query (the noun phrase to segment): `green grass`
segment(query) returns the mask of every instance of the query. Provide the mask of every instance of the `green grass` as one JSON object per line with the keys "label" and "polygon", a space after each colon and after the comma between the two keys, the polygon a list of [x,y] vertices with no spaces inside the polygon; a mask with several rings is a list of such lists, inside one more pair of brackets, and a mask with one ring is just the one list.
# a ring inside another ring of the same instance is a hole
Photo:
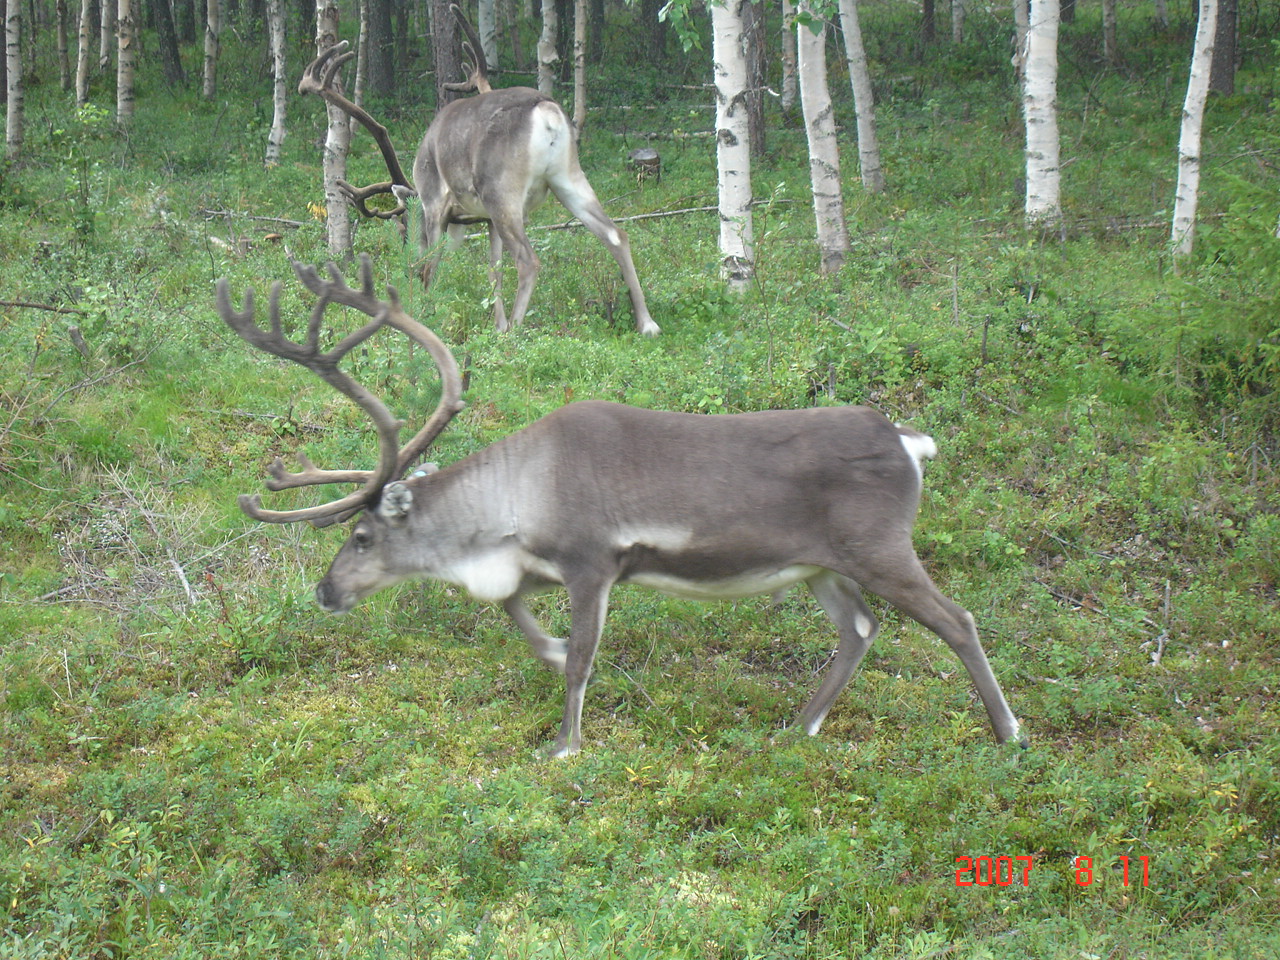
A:
{"label": "green grass", "polygon": [[[1247,24],[1240,95],[1210,103],[1199,256],[1175,276],[1165,246],[1187,35],[1155,35],[1136,10],[1127,14],[1124,68],[1100,73],[1093,8],[1064,33],[1065,237],[1028,236],[1020,226],[1021,138],[999,23],[959,48],[920,49],[910,13],[869,4],[863,19],[877,75],[889,194],[862,194],[850,141],[842,141],[854,253],[840,277],[817,278],[802,136],[771,113],[768,156],[756,166],[759,284],[739,300],[720,289],[713,213],[635,221],[627,225],[660,339],[638,339],[613,260],[582,230],[536,232],[543,269],[526,328],[501,337],[491,330],[481,240],[450,258],[428,297],[410,277],[418,255],[386,224],[360,226],[356,244],[469,369],[469,404],[431,454],[451,463],[572,399],[603,397],[661,409],[719,412],[859,401],[932,432],[942,452],[928,470],[916,545],[941,588],[973,612],[997,674],[1032,739],[1028,751],[996,747],[964,668],[935,636],[877,605],[885,630],[816,740],[782,736],[835,645],[831,628],[808,596],[703,606],[618,588],[584,712],[585,753],[555,764],[534,759],[558,727],[563,683],[536,661],[501,612],[436,583],[391,590],[336,619],[308,599],[343,533],[249,524],[234,504],[275,458],[305,447],[321,465],[364,464],[373,454],[362,418],[308,376],[252,356],[213,311],[213,280],[229,277],[235,297],[284,279],[283,314],[300,326],[308,310],[272,232],[303,262],[322,262],[316,108],[295,100],[283,164],[261,169],[267,122],[255,51],[229,43],[228,63],[252,64],[213,106],[149,86],[127,135],[101,110],[76,115],[42,69],[29,94],[28,150],[2,177],[0,298],[77,310],[0,309],[0,956],[19,958],[936,958],[1272,958],[1280,947],[1280,764],[1277,429],[1275,72]],[[644,133],[707,129],[698,95],[665,84],[703,82],[702,53],[660,71],[602,78],[582,162],[610,214],[620,217],[714,202],[714,167],[709,138],[659,138],[665,179],[639,188],[622,160]],[[434,375],[381,338],[353,362],[356,374],[408,416],[434,402]],[[957,886],[957,857],[1032,857],[1028,884]],[[405,152],[431,109],[411,98],[387,114]],[[351,180],[379,178],[377,152],[360,136]],[[554,632],[568,623],[563,596],[536,600]],[[847,85],[833,68],[842,121],[851,127]],[[657,103],[641,125],[621,105]],[[631,43],[621,16],[610,42]]]}

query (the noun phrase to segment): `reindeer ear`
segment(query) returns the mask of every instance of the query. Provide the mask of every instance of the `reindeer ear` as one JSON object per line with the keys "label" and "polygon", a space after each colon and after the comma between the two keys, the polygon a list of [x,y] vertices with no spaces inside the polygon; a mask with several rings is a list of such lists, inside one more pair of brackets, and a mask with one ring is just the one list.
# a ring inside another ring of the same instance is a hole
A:
{"label": "reindeer ear", "polygon": [[409,487],[400,480],[387,485],[383,490],[380,502],[377,509],[380,516],[385,520],[395,522],[403,520],[411,510],[413,501],[413,494]]}
{"label": "reindeer ear", "polygon": [[401,184],[393,184],[391,189],[395,197],[402,202],[407,203],[408,200],[413,199],[417,197],[417,191]]}

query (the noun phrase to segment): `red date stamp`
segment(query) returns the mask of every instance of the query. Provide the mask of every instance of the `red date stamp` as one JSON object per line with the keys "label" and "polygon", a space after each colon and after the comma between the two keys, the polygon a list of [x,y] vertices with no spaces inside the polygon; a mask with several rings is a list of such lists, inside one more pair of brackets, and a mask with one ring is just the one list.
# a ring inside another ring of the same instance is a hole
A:
{"label": "red date stamp", "polygon": [[[956,886],[1011,886],[1017,884],[1029,886],[1034,863],[1032,855],[1002,856],[957,857]],[[1150,859],[1146,856],[1131,857],[1122,855],[1117,857],[1121,872],[1121,884],[1127,887],[1139,882],[1139,866],[1141,886],[1150,886]],[[1072,863],[1076,885],[1087,886],[1095,881],[1093,858],[1086,856],[1076,856]]]}

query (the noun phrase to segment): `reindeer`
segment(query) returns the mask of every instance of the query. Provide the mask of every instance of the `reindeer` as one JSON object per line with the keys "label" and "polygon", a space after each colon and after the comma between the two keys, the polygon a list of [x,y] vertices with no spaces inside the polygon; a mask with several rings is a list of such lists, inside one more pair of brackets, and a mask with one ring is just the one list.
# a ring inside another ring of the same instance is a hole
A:
{"label": "reindeer", "polygon": [[[546,753],[558,758],[579,752],[584,693],[603,627],[610,590],[617,583],[636,583],[678,596],[711,601],[781,592],[804,581],[836,627],[840,642],[824,680],[798,716],[797,727],[814,736],[879,630],[863,596],[864,587],[939,635],[959,657],[974,681],[998,741],[1019,740],[1019,726],[983,653],[971,614],[939,593],[915,554],[910,537],[922,486],[922,463],[937,453],[933,440],[866,407],[819,408],[719,415],[661,412],[601,401],[572,402],[506,438],[441,470],[429,463],[402,477],[462,406],[460,373],[449,351],[431,332],[406,315],[392,287],[385,301],[375,297],[368,256],[361,263],[361,291],[350,290],[333,264],[327,282],[312,268],[293,264],[299,280],[318,296],[303,343],[289,342],[281,333],[277,282],[271,296],[269,330],[255,324],[251,290],[241,311],[233,308],[225,279],[217,284],[217,307],[224,320],[254,347],[307,367],[359,405],[374,420],[380,448],[374,471],[321,471],[300,453],[301,470],[290,474],[278,459],[271,468],[270,491],[330,482],[362,484],[357,492],[320,506],[282,511],[263,509],[260,495],[240,497],[241,510],[260,522],[328,524],[361,514],[315,592],[320,608],[342,614],[376,591],[407,580],[434,579],[463,587],[479,600],[501,603],[540,659],[567,677],[560,734]],[[426,348],[441,372],[441,401],[418,434],[399,449],[397,421],[380,402],[337,368],[341,357],[385,326],[401,331]],[[564,586],[572,606],[568,640],[549,636],[524,604],[526,594]],[[321,319],[331,301],[352,307],[374,319],[324,353],[318,347]]]}
{"label": "reindeer", "polygon": [[[308,66],[299,85],[300,93],[315,93],[361,123],[375,137],[392,180],[359,188],[339,180],[339,186],[363,215],[387,219],[405,214],[407,201],[416,195],[421,208],[420,241],[429,255],[420,275],[427,288],[445,251],[438,244],[445,233],[452,248],[460,245],[465,226],[488,221],[495,322],[499,332],[520,324],[527,310],[541,264],[526,234],[526,219],[551,193],[603,243],[619,265],[628,288],[639,333],[655,337],[661,330],[650,316],[630,252],[628,236],[607,215],[580,167],[573,125],[560,104],[529,87],[492,89],[482,48],[470,24],[456,4],[450,7],[468,39],[463,46],[472,64],[467,82],[446,85],[451,89],[478,91],[475,97],[453,101],[439,111],[422,138],[413,166],[413,187],[407,181],[384,126],[342,94],[335,84],[336,73],[355,53],[345,51],[345,41],[327,49]],[[501,294],[501,257],[506,247],[516,262],[518,285],[512,312],[507,318]],[[392,192],[400,202],[389,211],[370,210],[367,199]]]}

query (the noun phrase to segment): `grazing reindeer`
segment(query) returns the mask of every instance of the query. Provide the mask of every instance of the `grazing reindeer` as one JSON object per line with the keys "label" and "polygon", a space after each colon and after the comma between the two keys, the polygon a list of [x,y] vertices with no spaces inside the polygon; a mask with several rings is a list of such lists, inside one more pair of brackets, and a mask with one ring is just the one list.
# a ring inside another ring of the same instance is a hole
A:
{"label": "grazing reindeer", "polygon": [[[490,275],[494,290],[496,327],[501,331],[520,324],[529,306],[540,264],[526,233],[526,217],[551,193],[607,247],[621,269],[630,294],[638,332],[652,337],[661,331],[649,314],[632,259],[627,234],[608,217],[580,167],[573,128],[564,110],[555,102],[532,88],[491,89],[480,43],[456,4],[451,9],[469,39],[464,46],[473,64],[468,81],[449,88],[479,91],[477,96],[452,102],[439,111],[422,138],[413,167],[413,188],[407,182],[385,128],[334,88],[335,73],[356,53],[343,53],[345,41],[328,49],[308,66],[298,90],[317,94],[363,124],[377,140],[392,180],[360,188],[340,182],[340,186],[363,215],[389,218],[404,213],[406,200],[416,194],[422,210],[421,243],[430,254],[420,276],[428,287],[444,252],[437,245],[445,232],[454,248],[461,242],[464,226],[488,221],[490,242]],[[516,262],[519,285],[509,320],[502,301],[500,262],[505,246]],[[401,203],[391,211],[371,211],[365,203],[371,196],[391,192]]]}
{"label": "grazing reindeer", "polygon": [[[242,510],[259,521],[330,523],[364,510],[315,592],[322,609],[341,614],[377,590],[406,580],[429,578],[459,585],[481,600],[501,602],[541,659],[567,676],[563,720],[550,756],[578,753],[583,699],[614,583],[639,583],[671,594],[708,601],[779,592],[803,580],[834,623],[841,640],[825,679],[798,717],[798,727],[814,736],[877,633],[878,623],[861,596],[864,586],[939,635],[959,656],[977,687],[998,740],[1019,739],[1019,727],[990,668],[969,613],[943,596],[927,576],[911,545],[911,532],[921,490],[923,460],[935,454],[933,440],[866,407],[816,408],[712,416],[654,411],[600,401],[571,403],[491,446],[441,470],[430,464],[400,479],[461,406],[459,370],[439,339],[404,314],[393,288],[384,302],[373,295],[370,262],[363,258],[361,292],[349,289],[331,264],[329,282],[295,262],[296,274],[319,298],[302,345],[282,337],[276,284],[271,300],[269,331],[254,322],[251,293],[242,313],[232,307],[225,279],[218,282],[216,303],[224,320],[253,346],[311,369],[370,413],[377,427],[380,461],[373,471],[325,471],[300,456],[303,470],[291,474],[276,460],[267,487],[273,490],[330,482],[361,483],[361,490],[326,505],[291,511],[263,510],[259,496],[241,496]],[[385,325],[404,332],[427,349],[441,370],[443,396],[426,425],[401,451],[397,446],[398,424],[384,406],[336,368],[340,358]],[[561,585],[569,592],[571,619],[568,641],[549,636],[527,609],[522,596]],[[321,316],[330,301],[351,306],[374,319],[325,354],[317,349]]]}

